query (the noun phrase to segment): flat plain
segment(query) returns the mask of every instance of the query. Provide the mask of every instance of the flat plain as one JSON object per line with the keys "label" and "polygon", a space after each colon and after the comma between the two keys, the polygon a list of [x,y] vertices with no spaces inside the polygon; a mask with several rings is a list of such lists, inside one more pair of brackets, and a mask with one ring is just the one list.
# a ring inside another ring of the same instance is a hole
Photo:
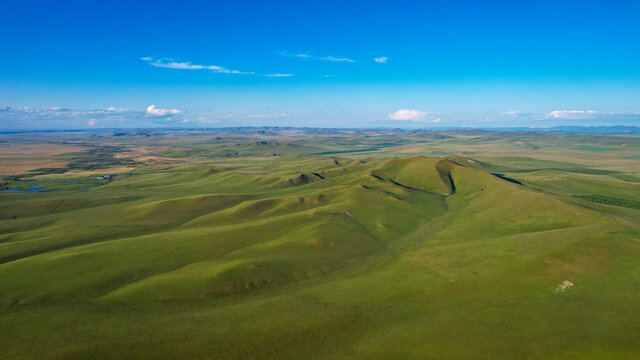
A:
{"label": "flat plain", "polygon": [[0,351],[2,359],[123,358],[150,359],[429,359],[637,359],[640,354],[640,137],[636,135],[607,135],[533,132],[357,130],[270,128],[240,128],[212,130],[151,130],[0,134],[0,295]]}

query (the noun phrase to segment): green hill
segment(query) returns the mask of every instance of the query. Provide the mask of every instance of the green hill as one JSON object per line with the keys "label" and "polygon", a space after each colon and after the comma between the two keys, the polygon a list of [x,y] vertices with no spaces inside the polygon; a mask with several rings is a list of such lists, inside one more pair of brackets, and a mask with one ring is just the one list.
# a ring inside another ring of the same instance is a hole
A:
{"label": "green hill", "polygon": [[[214,165],[144,165],[101,186],[36,193],[0,193],[0,334],[2,358],[276,359],[333,358],[481,358],[635,358],[640,351],[640,340],[635,330],[640,320],[640,228],[636,211],[625,207],[626,215],[618,215],[572,196],[557,195],[496,177],[485,169],[489,165],[462,157],[363,158],[359,160],[296,155],[279,157],[236,159]],[[255,143],[254,148],[283,146],[275,143]]]}

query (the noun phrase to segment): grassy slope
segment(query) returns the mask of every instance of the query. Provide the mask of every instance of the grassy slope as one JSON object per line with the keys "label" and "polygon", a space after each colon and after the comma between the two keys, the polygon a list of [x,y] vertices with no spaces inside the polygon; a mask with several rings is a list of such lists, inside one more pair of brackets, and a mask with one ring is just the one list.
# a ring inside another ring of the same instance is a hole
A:
{"label": "grassy slope", "polygon": [[[558,182],[535,182],[536,187],[548,187],[559,196],[504,181],[481,170],[482,166],[459,157],[451,161],[428,158],[355,160],[292,156],[288,157],[224,161],[211,165],[160,165],[144,167],[100,187],[29,194],[2,194],[1,216],[18,215],[18,219],[0,221],[0,334],[0,348],[6,358],[141,358],[566,358],[637,358],[639,313],[640,261],[639,211],[628,209],[614,215],[607,206],[593,205],[567,197]],[[286,181],[315,172],[325,178],[296,185]],[[563,279],[576,285],[563,294],[553,290]],[[587,182],[587,193],[604,188],[602,184]]]}

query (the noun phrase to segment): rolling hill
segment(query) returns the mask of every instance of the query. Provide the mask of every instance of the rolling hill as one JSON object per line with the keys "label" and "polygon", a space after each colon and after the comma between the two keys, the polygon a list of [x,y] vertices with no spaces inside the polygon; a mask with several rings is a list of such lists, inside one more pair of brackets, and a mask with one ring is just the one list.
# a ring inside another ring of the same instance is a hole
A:
{"label": "rolling hill", "polygon": [[[0,347],[7,358],[101,358],[105,357],[178,358],[433,358],[556,358],[597,357],[613,346],[619,358],[631,358],[640,351],[635,333],[629,331],[638,321],[640,301],[634,294],[640,283],[640,239],[637,222],[587,207],[574,199],[551,194],[493,176],[472,159],[415,157],[347,159],[294,156],[234,163],[233,170],[211,165],[148,165],[120,175],[110,183],[89,189],[2,195],[2,219],[0,227],[0,301],[2,305],[2,336]],[[555,290],[565,279],[575,285],[562,293]]]}
{"label": "rolling hill", "polygon": [[[640,322],[640,222],[638,169],[634,155],[638,140],[628,137],[472,132],[466,131],[441,134],[333,131],[323,137],[302,132],[290,136],[241,134],[199,135],[101,136],[97,153],[85,149],[82,134],[29,139],[11,135],[9,140],[38,150],[62,140],[70,148],[55,169],[48,169],[27,153],[33,172],[2,176],[3,186],[13,192],[0,192],[0,336],[2,358],[276,359],[415,358],[510,358],[515,359],[638,358],[640,338],[635,330]],[[3,165],[6,170],[16,161],[12,154]],[[594,153],[592,146],[616,149]],[[220,155],[235,147],[238,155]],[[33,185],[45,191],[30,192]]]}

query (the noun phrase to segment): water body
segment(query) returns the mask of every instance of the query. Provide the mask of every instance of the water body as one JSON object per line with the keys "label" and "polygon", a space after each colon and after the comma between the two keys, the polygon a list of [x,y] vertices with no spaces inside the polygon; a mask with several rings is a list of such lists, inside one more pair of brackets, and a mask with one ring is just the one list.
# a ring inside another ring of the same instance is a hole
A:
{"label": "water body", "polygon": [[34,193],[48,190],[50,190],[45,187],[38,187],[37,185],[33,184],[26,190],[9,189],[3,190],[1,191],[3,192],[16,193]]}

